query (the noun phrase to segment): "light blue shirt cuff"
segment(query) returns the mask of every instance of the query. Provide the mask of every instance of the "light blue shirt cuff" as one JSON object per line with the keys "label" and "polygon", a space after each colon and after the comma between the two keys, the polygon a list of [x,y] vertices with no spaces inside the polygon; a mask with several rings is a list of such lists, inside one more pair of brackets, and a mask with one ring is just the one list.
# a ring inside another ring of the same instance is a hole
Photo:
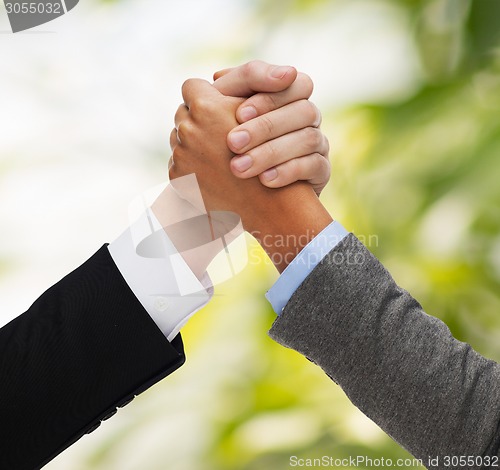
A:
{"label": "light blue shirt cuff", "polygon": [[348,233],[340,223],[334,221],[324,229],[307,245],[301,251],[282,273],[276,282],[266,294],[266,298],[271,304],[275,312],[279,315],[293,294],[302,283],[329,252],[339,244],[348,234]]}

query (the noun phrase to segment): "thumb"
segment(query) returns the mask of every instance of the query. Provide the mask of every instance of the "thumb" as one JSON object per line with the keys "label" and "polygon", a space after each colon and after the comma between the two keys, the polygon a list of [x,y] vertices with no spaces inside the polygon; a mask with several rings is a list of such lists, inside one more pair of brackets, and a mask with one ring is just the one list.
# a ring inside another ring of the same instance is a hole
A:
{"label": "thumb", "polygon": [[187,79],[182,86],[182,94],[185,104],[189,109],[195,101],[201,98],[210,100],[222,98],[222,94],[211,84],[208,81],[200,79]]}
{"label": "thumb", "polygon": [[246,64],[230,69],[225,69],[215,74],[213,78],[217,77],[214,83],[214,87],[221,93],[227,96],[242,97],[248,97],[259,92],[278,92],[287,89],[295,80],[297,76],[297,71],[294,67],[288,66],[279,66],[268,64],[262,61],[253,61]]}

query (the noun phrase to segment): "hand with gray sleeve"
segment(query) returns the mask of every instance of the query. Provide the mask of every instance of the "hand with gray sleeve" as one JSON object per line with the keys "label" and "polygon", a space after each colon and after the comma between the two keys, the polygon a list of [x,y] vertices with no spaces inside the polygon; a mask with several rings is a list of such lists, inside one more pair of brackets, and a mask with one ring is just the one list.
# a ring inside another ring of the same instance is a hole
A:
{"label": "hand with gray sleeve", "polygon": [[[212,209],[234,210],[240,214],[245,228],[260,242],[282,275],[266,295],[278,315],[269,335],[278,342],[301,353],[323,369],[345,392],[354,404],[413,455],[432,468],[493,468],[499,465],[500,365],[477,354],[470,346],[455,339],[443,322],[425,313],[417,301],[396,283],[384,267],[356,238],[330,217],[314,192],[299,182],[282,190],[272,192],[272,202],[264,197],[265,188],[257,187],[252,179],[235,181],[232,173],[223,170],[228,159],[237,158],[227,150],[225,140],[211,130],[211,123],[218,122],[229,132],[234,106],[203,82],[191,80],[184,88],[186,101],[193,104],[179,116],[179,124],[191,132],[173,146],[174,164],[169,172],[172,178],[195,172],[205,201]],[[466,457],[460,461],[445,461],[447,457]],[[245,146],[237,152],[253,154]],[[231,142],[233,130],[226,141]]]}
{"label": "hand with gray sleeve", "polygon": [[[353,403],[402,446],[428,466],[430,458],[439,457],[437,468],[491,468],[499,467],[500,443],[500,366],[477,353],[471,346],[455,339],[442,321],[425,313],[419,303],[406,291],[397,285],[385,268],[354,235],[348,234],[320,262],[294,292],[270,330],[270,336],[282,345],[296,350],[317,364],[342,388]],[[446,466],[445,456],[467,456],[466,465]]]}

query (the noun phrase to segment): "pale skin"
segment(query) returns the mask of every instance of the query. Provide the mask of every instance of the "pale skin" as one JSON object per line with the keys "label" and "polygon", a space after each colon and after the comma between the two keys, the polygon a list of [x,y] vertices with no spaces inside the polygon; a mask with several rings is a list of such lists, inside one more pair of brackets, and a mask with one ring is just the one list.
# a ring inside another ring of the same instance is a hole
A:
{"label": "pale skin", "polygon": [[[223,70],[214,74],[214,87],[227,96],[250,97],[237,108],[236,117],[240,124],[229,133],[227,147],[237,155],[231,161],[231,170],[235,176],[245,179],[257,176],[266,187],[276,188],[286,186],[298,180],[308,181],[319,195],[330,178],[329,141],[320,130],[321,114],[315,105],[308,100],[313,92],[313,82],[306,74],[298,72],[292,67],[279,67],[260,61],[253,61],[238,67]],[[272,77],[273,72],[279,78]]]}
{"label": "pale skin", "polygon": [[[171,136],[173,155],[170,167],[171,180],[192,173],[196,174],[207,209],[233,211],[241,216],[244,227],[260,241],[279,271],[283,270],[308,242],[333,220],[319,201],[317,195],[328,181],[330,169],[327,158],[328,142],[318,128],[322,118],[316,107],[306,100],[312,89],[304,75],[297,84],[297,72],[292,68],[281,68],[275,83],[267,75],[260,72],[274,66],[259,62],[237,68],[216,73],[214,86],[203,80],[188,80],[183,86],[184,105],[179,108],[175,118],[176,127]],[[247,95],[258,90],[259,84],[250,86],[240,76],[252,76],[253,71],[278,88],[274,91],[256,94],[247,100],[221,94],[229,89],[236,95]],[[242,155],[250,155],[253,165],[242,172],[237,163]],[[291,235],[289,245],[274,244],[272,240],[284,234]],[[241,131],[247,133],[247,142],[236,142],[231,138]],[[276,177],[270,180],[263,175],[271,169],[276,170]],[[247,120],[251,115],[248,111],[249,103],[254,109],[254,118]],[[283,83],[279,80],[290,81],[285,89],[279,90]],[[274,93],[273,98],[269,98],[269,93]]]}

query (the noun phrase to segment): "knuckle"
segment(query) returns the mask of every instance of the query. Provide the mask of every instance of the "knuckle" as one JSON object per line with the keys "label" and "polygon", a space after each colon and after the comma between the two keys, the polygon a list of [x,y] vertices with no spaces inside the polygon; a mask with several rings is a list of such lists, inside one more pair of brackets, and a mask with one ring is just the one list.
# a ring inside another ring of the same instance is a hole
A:
{"label": "knuckle", "polygon": [[197,96],[192,100],[191,105],[190,111],[195,114],[202,114],[208,113],[212,111],[212,101],[206,98],[205,96],[201,95]]}
{"label": "knuckle", "polygon": [[194,79],[188,79],[183,82],[181,89],[183,95],[183,97],[192,85],[194,81]]}
{"label": "knuckle", "polygon": [[193,134],[195,134],[192,123],[188,120],[185,120],[180,122],[177,128],[177,135],[179,140],[184,144],[186,144],[189,140]]}
{"label": "knuckle", "polygon": [[178,169],[178,165],[176,161],[175,163],[173,158],[171,158],[169,166],[169,171],[168,169],[169,175],[169,179],[172,180],[178,178],[180,175]]}
{"label": "knuckle", "polygon": [[313,155],[315,167],[317,170],[317,177],[326,182],[330,177],[331,173],[331,165],[329,160],[322,155],[318,153]]}
{"label": "knuckle", "polygon": [[246,105],[250,105],[254,106],[257,111],[258,115],[261,116],[269,112],[277,109],[281,107],[281,105],[276,93],[259,93],[251,97],[247,100]]}
{"label": "knuckle", "polygon": [[260,129],[264,134],[269,135],[273,135],[274,128],[274,124],[272,120],[268,117],[265,115],[259,119],[259,123]]}
{"label": "knuckle", "polygon": [[175,114],[174,117],[174,121],[177,122],[180,118],[184,110],[186,110],[186,108],[184,104],[181,104],[177,109]]}
{"label": "knuckle", "polygon": [[302,169],[299,158],[298,160],[297,158],[290,160],[287,164],[287,171],[289,179],[293,181],[297,181],[302,178],[301,177]]}
{"label": "knuckle", "polygon": [[186,122],[187,121],[183,121],[179,123],[177,127],[177,135],[179,139],[181,142],[185,142],[186,138],[187,138],[188,132],[187,128],[188,126]]}
{"label": "knuckle", "polygon": [[258,68],[259,62],[258,60],[253,60],[244,64],[242,69],[243,75],[247,76],[251,76],[256,70]]}
{"label": "knuckle", "polygon": [[306,73],[299,72],[296,79],[304,95],[308,98],[312,95],[314,88],[314,84],[312,80],[309,75],[305,74]]}
{"label": "knuckle", "polygon": [[260,68],[263,66],[268,66],[270,65],[261,60],[257,59],[252,59],[254,60],[249,61],[247,65],[248,65],[251,70],[255,70]]}
{"label": "knuckle", "polygon": [[301,104],[303,108],[302,112],[303,112],[305,117],[306,121],[315,127],[316,127],[319,119],[319,111],[317,107],[311,102],[307,100],[303,100],[302,99]]}
{"label": "knuckle", "polygon": [[263,154],[259,160],[263,160],[264,165],[270,168],[279,162],[279,152],[274,142],[270,141],[264,145]]}
{"label": "knuckle", "polygon": [[171,131],[169,141],[171,149],[175,148],[176,147],[178,143],[177,131],[175,128]]}
{"label": "knuckle", "polygon": [[171,158],[173,168],[174,167],[179,166],[183,160],[183,156],[182,153],[179,148],[177,148],[173,150]]}
{"label": "knuckle", "polygon": [[189,159],[185,158],[185,152],[178,147],[173,150],[171,158],[169,164],[169,175],[170,179],[174,179],[179,177],[184,176],[189,173],[190,162]]}
{"label": "knuckle", "polygon": [[330,144],[329,140],[323,133],[323,144],[324,148],[323,153],[322,151],[324,157],[328,160],[329,155],[331,147]]}
{"label": "knuckle", "polygon": [[304,129],[305,139],[307,143],[308,148],[313,151],[317,151],[322,147],[324,142],[324,138],[322,132],[318,129],[314,127],[308,127]]}
{"label": "knuckle", "polygon": [[322,114],[318,107],[313,103],[314,106],[316,110],[317,116],[315,124],[315,127],[320,127],[323,117],[322,119]]}
{"label": "knuckle", "polygon": [[279,107],[274,93],[268,93],[266,94],[262,94],[263,106],[263,108],[267,111],[275,110]]}

